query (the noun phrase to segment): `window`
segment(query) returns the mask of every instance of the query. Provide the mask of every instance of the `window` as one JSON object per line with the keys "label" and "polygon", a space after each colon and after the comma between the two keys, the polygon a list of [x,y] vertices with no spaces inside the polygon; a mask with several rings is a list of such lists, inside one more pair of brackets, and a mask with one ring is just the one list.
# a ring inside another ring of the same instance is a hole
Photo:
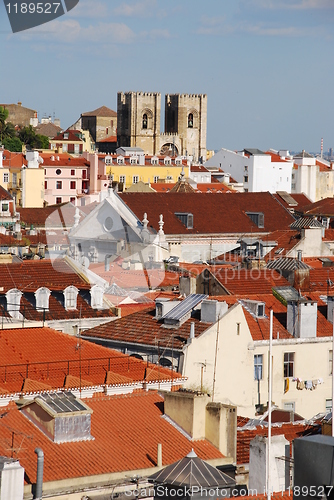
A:
{"label": "window", "polygon": [[188,128],[193,128],[193,114],[191,113],[189,113],[188,118]]}
{"label": "window", "polygon": [[64,143],[63,142],[62,148],[63,152],[67,152],[68,150],[68,144]]}
{"label": "window", "polygon": [[329,352],[329,375],[332,375],[333,365],[333,352],[331,349]]}
{"label": "window", "polygon": [[189,229],[193,229],[193,214],[189,213],[175,213],[175,216]]}
{"label": "window", "polygon": [[122,157],[118,157],[117,160],[117,164],[120,164],[118,165],[123,164],[124,164],[124,158]]}
{"label": "window", "polygon": [[262,380],[263,376],[263,355],[254,355],[254,380]]}
{"label": "window", "polygon": [[107,128],[106,128],[106,133],[107,137],[109,133],[109,129]]}
{"label": "window", "polygon": [[87,170],[82,170],[82,179],[87,179]]}
{"label": "window", "polygon": [[139,182],[139,176],[133,176],[133,184],[135,184]]}
{"label": "window", "polygon": [[67,133],[64,133],[64,139],[67,140],[69,139],[69,133],[65,132]]}
{"label": "window", "polygon": [[9,173],[4,173],[3,176],[3,181],[4,183],[8,183],[9,181]]}
{"label": "window", "polygon": [[73,168],[71,171],[71,176],[74,176],[75,175],[75,171]]}
{"label": "window", "polygon": [[56,189],[62,189],[62,181],[56,181]]}
{"label": "window", "polygon": [[62,202],[62,198],[60,197],[56,197],[56,204],[61,204]]}
{"label": "window", "polygon": [[289,353],[284,353],[284,378],[294,377],[294,353],[291,353],[287,352]]}
{"label": "window", "polygon": [[119,182],[125,184],[126,182],[126,176],[124,175],[120,175],[119,178]]}
{"label": "window", "polygon": [[77,303],[78,289],[72,285],[67,287],[64,291],[65,307],[66,310],[73,310],[77,308]]}
{"label": "window", "polygon": [[74,144],[74,152],[75,154],[79,154],[80,150],[80,145],[78,144]]}
{"label": "window", "polygon": [[12,181],[13,186],[16,186],[17,184],[17,175],[18,174],[14,173],[13,172]]}
{"label": "window", "polygon": [[70,189],[76,189],[76,181],[70,181]]}
{"label": "window", "polygon": [[157,183],[159,179],[159,176],[154,176],[154,183]]}
{"label": "window", "polygon": [[248,175],[245,175],[244,178],[244,182],[247,183],[248,183]]}
{"label": "window", "polygon": [[246,214],[258,227],[259,228],[264,228],[264,214],[262,213],[260,213],[246,212]]}
{"label": "window", "polygon": [[296,179],[295,178],[295,174],[293,172],[292,174],[292,180]]}
{"label": "window", "polygon": [[326,412],[328,412],[332,410],[332,399],[326,399]]}
{"label": "window", "polygon": [[135,165],[138,164],[138,160],[137,157],[131,157],[130,162],[131,165]]}
{"label": "window", "polygon": [[49,310],[49,298],[51,294],[50,290],[44,287],[42,287],[35,291],[36,305],[36,310],[39,311]]}
{"label": "window", "polygon": [[70,202],[74,204],[75,204],[76,200],[76,198],[74,197],[70,197]]}
{"label": "window", "polygon": [[9,210],[9,203],[7,202],[2,202],[1,207],[1,211],[4,212],[8,212]]}
{"label": "window", "polygon": [[248,172],[248,166],[244,166],[244,172]]}
{"label": "window", "polygon": [[143,115],[142,124],[142,128],[145,129],[149,128],[148,127],[148,118],[146,113],[144,114]]}
{"label": "window", "polygon": [[44,184],[44,188],[47,189],[47,182],[45,179]]}
{"label": "window", "polygon": [[291,186],[293,190],[296,188],[296,184],[294,183],[293,182]]}
{"label": "window", "polygon": [[61,171],[62,173],[61,169],[57,169],[56,171],[56,175],[61,175]]}

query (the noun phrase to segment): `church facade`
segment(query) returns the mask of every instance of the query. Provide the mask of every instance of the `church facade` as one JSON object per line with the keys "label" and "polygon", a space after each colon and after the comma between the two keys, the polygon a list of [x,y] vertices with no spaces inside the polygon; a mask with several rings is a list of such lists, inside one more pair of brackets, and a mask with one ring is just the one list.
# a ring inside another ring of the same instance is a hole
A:
{"label": "church facade", "polygon": [[205,161],[206,157],[207,103],[207,94],[165,94],[165,132],[160,132],[161,118],[161,93],[133,92],[119,92],[117,100],[117,141],[119,147],[141,147],[147,155],[167,155],[172,157],[192,155],[195,161]]}

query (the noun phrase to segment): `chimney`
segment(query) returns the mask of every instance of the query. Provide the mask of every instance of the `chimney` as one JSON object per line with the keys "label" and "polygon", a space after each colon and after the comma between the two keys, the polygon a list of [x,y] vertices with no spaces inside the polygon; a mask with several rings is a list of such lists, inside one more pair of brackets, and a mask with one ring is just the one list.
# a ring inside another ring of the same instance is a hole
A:
{"label": "chimney", "polygon": [[196,279],[195,277],[185,276],[180,276],[179,281],[179,287],[180,295],[183,295],[187,296],[191,294],[196,293]]}
{"label": "chimney", "polygon": [[220,403],[211,403],[207,403],[206,410],[205,437],[215,446],[217,447],[222,454],[228,457],[232,457],[234,462],[236,462],[237,440],[237,407]]}
{"label": "chimney", "polygon": [[4,457],[0,457],[0,500],[23,500],[24,490],[24,468],[20,464],[18,460],[12,458]]}
{"label": "chimney", "polygon": [[201,304],[201,322],[209,323],[213,323],[217,322],[220,317],[228,311],[228,307],[226,302],[219,302],[215,300],[203,300]]}
{"label": "chimney", "polygon": [[249,490],[266,491],[267,467],[270,463],[270,492],[285,491],[290,485],[290,473],[289,469],[290,449],[289,441],[282,435],[276,435],[271,437],[270,456],[267,461],[268,451],[268,438],[264,436],[256,436],[250,443],[249,470]]}
{"label": "chimney", "polygon": [[191,322],[190,327],[190,335],[189,337],[191,343],[191,340],[195,338],[195,323],[193,322]]}
{"label": "chimney", "polygon": [[297,253],[297,257],[298,261],[302,261],[302,250],[298,250]]}
{"label": "chimney", "polygon": [[192,439],[205,439],[205,433],[206,405],[210,400],[208,394],[203,394],[191,391],[181,391],[179,392],[169,392],[164,395],[164,413],[180,426],[186,433],[190,435]]}
{"label": "chimney", "polygon": [[287,306],[287,329],[295,338],[315,338],[317,334],[317,302],[305,299],[301,299],[297,301],[288,301]]}
{"label": "chimney", "polygon": [[37,472],[36,485],[35,492],[33,498],[39,500],[43,499],[42,498],[43,479],[44,459],[44,455],[43,451],[39,448],[37,448],[33,451],[37,454]]}
{"label": "chimney", "polygon": [[332,323],[333,323],[333,319],[334,301],[334,296],[328,296],[327,299],[327,320]]}

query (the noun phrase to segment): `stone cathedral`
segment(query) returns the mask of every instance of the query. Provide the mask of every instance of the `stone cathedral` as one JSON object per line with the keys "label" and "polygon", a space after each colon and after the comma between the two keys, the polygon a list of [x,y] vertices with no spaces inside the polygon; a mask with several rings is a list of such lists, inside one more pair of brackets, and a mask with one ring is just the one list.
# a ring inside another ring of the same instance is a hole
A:
{"label": "stone cathedral", "polygon": [[203,94],[166,94],[165,99],[165,132],[160,132],[161,114],[161,93],[133,92],[119,92],[117,100],[117,142],[119,147],[141,147],[147,155],[158,155],[179,156],[192,155],[195,161],[206,161],[207,99],[207,95]]}

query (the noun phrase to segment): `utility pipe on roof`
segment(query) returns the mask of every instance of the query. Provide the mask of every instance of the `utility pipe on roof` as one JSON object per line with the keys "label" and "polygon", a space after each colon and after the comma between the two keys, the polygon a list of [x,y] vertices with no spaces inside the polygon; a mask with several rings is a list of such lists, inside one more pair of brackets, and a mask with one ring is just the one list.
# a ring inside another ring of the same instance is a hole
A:
{"label": "utility pipe on roof", "polygon": [[158,443],[157,450],[157,465],[158,467],[162,467],[162,444],[160,443]]}
{"label": "utility pipe on roof", "polygon": [[42,498],[43,479],[44,459],[44,455],[43,451],[39,448],[37,448],[33,451],[37,454],[37,473],[36,486],[35,493],[33,498],[37,500],[41,500]]}

